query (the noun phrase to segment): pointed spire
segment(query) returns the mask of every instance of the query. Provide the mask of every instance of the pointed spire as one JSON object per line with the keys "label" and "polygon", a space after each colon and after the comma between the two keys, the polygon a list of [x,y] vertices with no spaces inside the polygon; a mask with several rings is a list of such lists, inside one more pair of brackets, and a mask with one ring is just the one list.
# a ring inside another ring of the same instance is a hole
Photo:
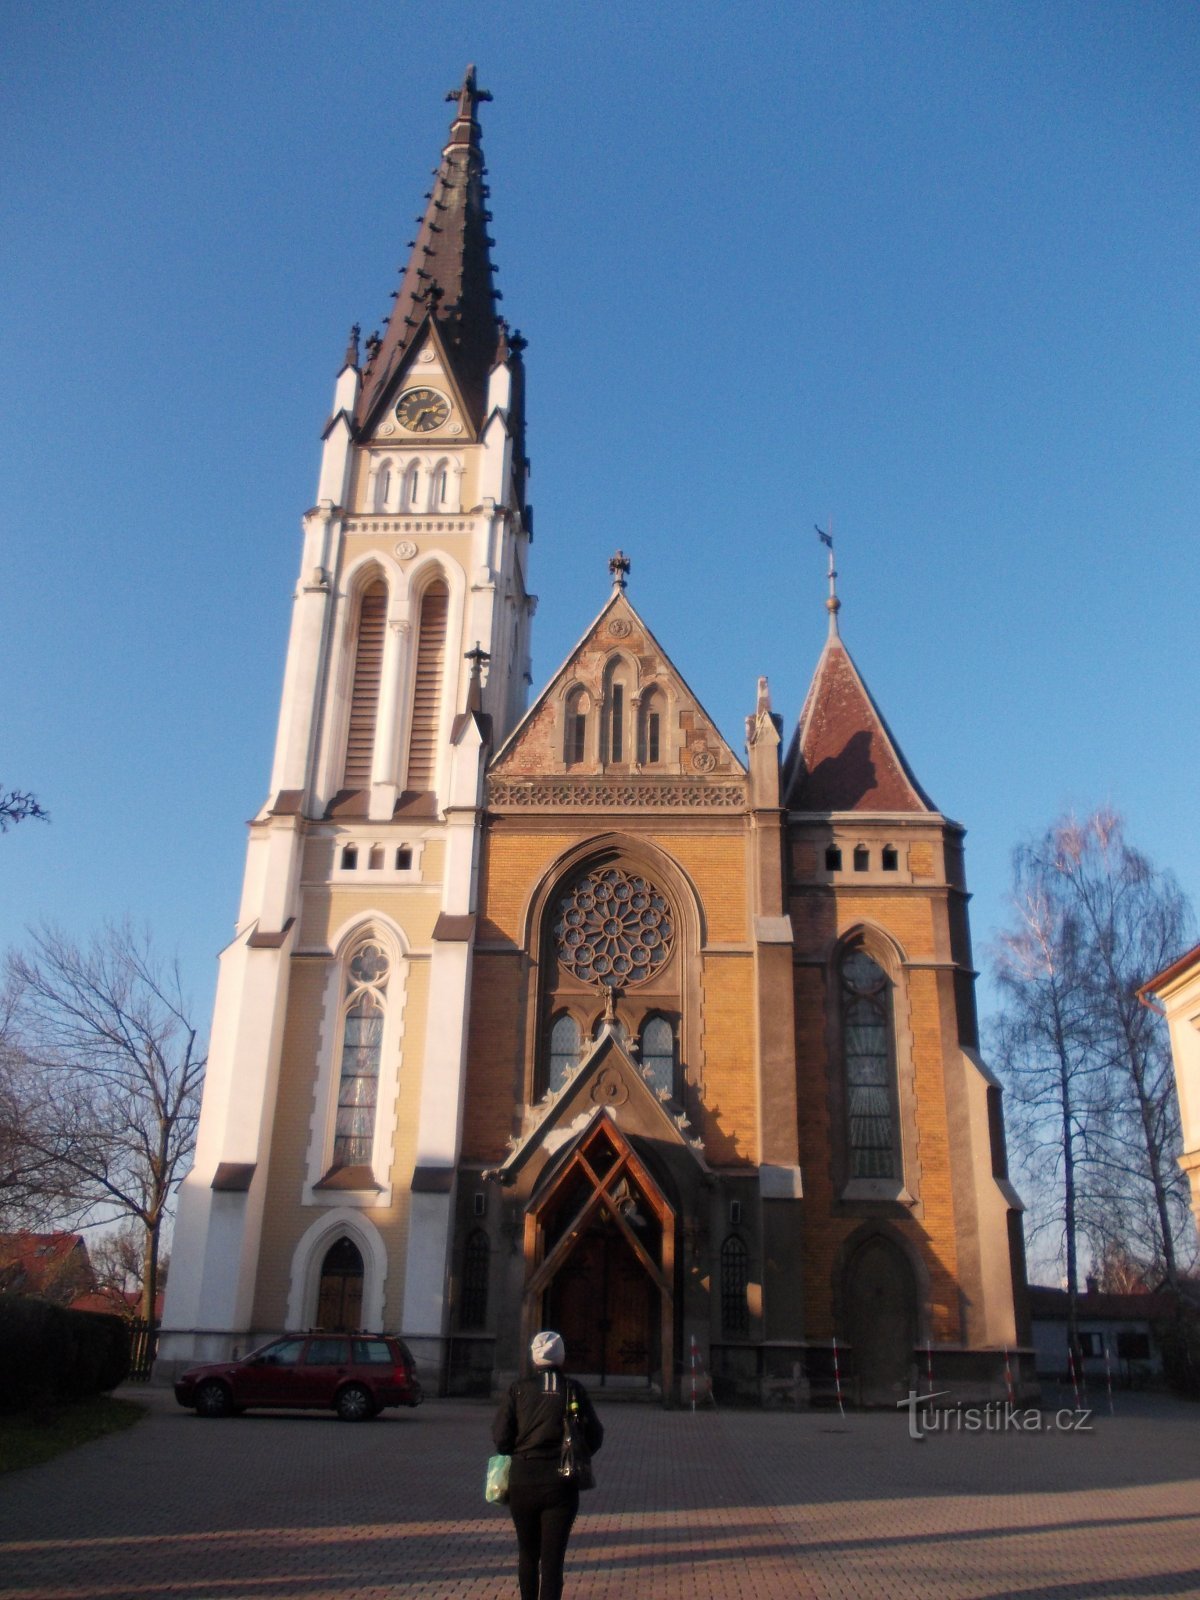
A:
{"label": "pointed spire", "polygon": [[[822,813],[841,811],[916,812],[937,810],[922,788],[846,648],[837,629],[837,601],[831,555],[830,564],[829,633],[816,668],[784,766],[784,802],[791,810]],[[824,543],[830,537],[818,530]]]}
{"label": "pointed spire", "polygon": [[614,591],[623,591],[627,588],[628,575],[631,569],[631,561],[619,548],[608,562],[608,569],[612,579]]}
{"label": "pointed spire", "polygon": [[382,405],[392,396],[396,382],[428,328],[435,328],[474,426],[482,424],[488,374],[495,363],[499,326],[490,238],[487,231],[486,188],[477,106],[493,97],[477,85],[474,66],[468,67],[461,86],[446,96],[455,103],[455,114],[427,202],[383,337],[370,362],[356,410],[355,423],[360,427],[372,425]]}
{"label": "pointed spire", "polygon": [[359,362],[359,341],[362,327],[356,322],[350,332],[342,366],[342,370],[353,368],[357,370]]}

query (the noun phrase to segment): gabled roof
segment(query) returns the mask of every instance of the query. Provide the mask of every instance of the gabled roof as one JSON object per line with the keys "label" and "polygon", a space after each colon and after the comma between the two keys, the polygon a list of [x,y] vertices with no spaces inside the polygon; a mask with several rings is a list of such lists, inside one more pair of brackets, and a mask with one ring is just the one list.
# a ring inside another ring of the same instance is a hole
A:
{"label": "gabled roof", "polygon": [[548,1151],[557,1158],[574,1146],[600,1114],[609,1116],[625,1129],[683,1149],[706,1172],[702,1141],[694,1135],[686,1113],[657,1095],[625,1048],[614,1024],[605,1023],[591,1048],[557,1093],[547,1098],[539,1121],[524,1138],[516,1142],[497,1172],[502,1181],[509,1181],[536,1151]]}
{"label": "gabled roof", "polygon": [[0,1236],[0,1291],[45,1299],[68,1306],[81,1292],[94,1288],[94,1273],[85,1241],[80,1234],[62,1232],[46,1234],[19,1232]]}
{"label": "gabled roof", "polygon": [[828,813],[840,811],[931,812],[937,809],[920,785],[840,637],[834,615],[828,637],[817,666],[784,765],[784,804],[793,811]]}
{"label": "gabled roof", "polygon": [[431,324],[435,325],[474,429],[481,427],[489,372],[502,361],[519,361],[520,339],[509,335],[496,310],[497,293],[487,225],[485,170],[476,107],[492,95],[477,87],[474,65],[468,67],[461,87],[446,96],[457,103],[448,138],[383,338],[369,355],[355,411],[355,422],[359,429],[369,428],[395,389]]}
{"label": "gabled roof", "polygon": [[746,768],[734,753],[699,700],[620,586],[616,586],[595,618],[497,752],[488,770],[493,773],[546,775],[563,771],[566,762],[558,741],[546,737],[554,720],[557,697],[568,682],[580,681],[599,696],[605,662],[617,650],[649,667],[656,683],[673,688],[678,703],[691,718],[687,746],[689,752],[704,751],[703,763],[686,775],[710,774],[715,777],[745,777]]}

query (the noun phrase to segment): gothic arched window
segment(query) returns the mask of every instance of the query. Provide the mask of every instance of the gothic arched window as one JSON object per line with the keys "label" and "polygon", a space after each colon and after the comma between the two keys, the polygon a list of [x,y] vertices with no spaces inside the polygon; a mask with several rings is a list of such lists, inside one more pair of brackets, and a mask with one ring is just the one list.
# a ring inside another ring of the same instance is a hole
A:
{"label": "gothic arched window", "polygon": [[332,1170],[371,1166],[374,1140],[389,964],[381,945],[369,940],[358,947],[347,966],[338,1095],[334,1139]]}
{"label": "gothic arched window", "polygon": [[420,509],[419,501],[420,487],[420,464],[414,461],[405,472],[401,500],[401,510],[413,512]]}
{"label": "gothic arched window", "polygon": [[379,467],[376,480],[374,509],[378,512],[384,512],[388,510],[392,483],[392,471],[390,462],[384,461]]}
{"label": "gothic arched window", "polygon": [[839,979],[846,1114],[846,1133],[850,1178],[899,1178],[895,1097],[895,1068],[892,1032],[892,984],[886,972],[858,945],[844,955],[839,966]]}
{"label": "gothic arched window", "polygon": [[602,757],[605,761],[614,764],[628,763],[631,759],[627,726],[628,713],[631,694],[629,668],[619,657],[607,669],[605,681],[605,695],[601,729]]}
{"label": "gothic arched window", "polygon": [[449,593],[446,583],[438,578],[427,587],[421,600],[406,788],[424,792],[434,788],[437,774],[437,758],[448,617]]}
{"label": "gothic arched window", "polygon": [[562,1087],[568,1074],[578,1063],[580,1056],[580,1030],[577,1020],[568,1013],[561,1013],[552,1020],[549,1037],[549,1049],[547,1059],[547,1089],[554,1093]]}
{"label": "gothic arched window", "polygon": [[571,691],[567,698],[565,709],[564,742],[564,762],[568,765],[576,765],[584,761],[586,750],[587,715],[589,707],[589,698],[585,690],[577,688]]}
{"label": "gothic arched window", "polygon": [[645,1021],[641,1030],[640,1057],[643,1074],[652,1089],[657,1093],[665,1092],[669,1096],[675,1092],[675,1043],[674,1030],[670,1022],[664,1016],[652,1016]]}
{"label": "gothic arched window", "polygon": [[359,600],[354,668],[348,726],[343,782],[346,789],[362,789],[369,786],[371,779],[388,601],[387,587],[380,578],[367,585]]}
{"label": "gothic arched window", "polygon": [[490,1261],[490,1245],[486,1232],[477,1227],[468,1235],[464,1251],[460,1319],[461,1326],[467,1330],[486,1327],[487,1317]]}
{"label": "gothic arched window", "polygon": [[748,1280],[748,1251],[743,1241],[737,1235],[729,1235],[723,1243],[720,1256],[721,1314],[722,1329],[726,1336],[746,1336],[749,1332],[749,1315],[747,1294]]}
{"label": "gothic arched window", "polygon": [[656,691],[650,691],[643,697],[639,714],[638,762],[644,766],[655,766],[660,764],[665,756],[665,738],[666,728],[665,703],[662,694]]}

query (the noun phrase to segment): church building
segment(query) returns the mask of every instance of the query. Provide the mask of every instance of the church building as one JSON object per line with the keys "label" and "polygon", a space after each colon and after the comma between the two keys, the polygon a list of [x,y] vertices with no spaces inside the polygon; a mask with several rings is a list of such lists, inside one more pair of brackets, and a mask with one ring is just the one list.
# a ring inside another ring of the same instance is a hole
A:
{"label": "church building", "polygon": [[476,78],[469,68],[387,328],[360,345],[355,328],[335,388],[314,507],[305,514],[270,792],[252,823],[237,934],[222,955],[196,1161],[182,1188],[159,1361],[164,1372],[246,1351],[281,1331],[368,1329],[402,1334],[433,1392],[489,1394],[519,1371],[533,1330],[560,1328],[572,1370],[597,1387],[686,1399],[695,1375],[721,1395],[767,1403],[820,1401],[838,1380],[851,1401],[892,1403],[919,1372],[960,1393],[997,1394],[1027,1344],[1020,1204],[1007,1179],[999,1088],[978,1054],[961,826],[941,814],[914,776],[842,641],[831,557],[826,619],[814,618],[814,678],[790,741],[760,678],[739,751],[717,728],[631,596],[630,561],[618,551],[575,648],[528,707],[531,662],[524,342],[497,313]]}

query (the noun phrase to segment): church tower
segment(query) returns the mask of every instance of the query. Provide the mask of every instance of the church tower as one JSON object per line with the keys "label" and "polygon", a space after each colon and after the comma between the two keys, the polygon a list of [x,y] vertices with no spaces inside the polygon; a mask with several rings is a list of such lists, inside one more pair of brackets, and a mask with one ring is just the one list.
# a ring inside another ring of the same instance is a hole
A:
{"label": "church tower", "polygon": [[435,1352],[441,1329],[456,1159],[459,1155],[484,761],[489,747],[506,736],[525,706],[533,600],[525,587],[531,516],[526,500],[523,343],[498,314],[478,106],[490,98],[469,68],[453,100],[453,120],[385,330],[360,345],[355,327],[337,376],[314,506],[305,515],[269,798],[252,822],[237,934],[222,954],[207,1082],[194,1167],[183,1185],[160,1358],[165,1369],[246,1348],[260,1334],[306,1326],[400,1328]]}
{"label": "church tower", "polygon": [[534,1328],[559,1327],[574,1370],[594,1385],[678,1400],[698,1373],[723,1397],[791,1405],[829,1397],[842,1380],[859,1402],[894,1406],[921,1373],[961,1396],[1000,1395],[1026,1341],[1019,1201],[1007,1181],[999,1087],[978,1055],[961,826],[939,812],[914,776],[840,637],[831,553],[828,635],[788,754],[763,676],[738,750],[725,739],[628,589],[630,560],[614,554],[607,598],[526,712],[530,619],[522,341],[497,314],[475,72],[469,68],[386,329],[361,345],[355,328],[335,385],[315,505],[306,513],[270,792],[252,824],[237,933],[222,956],[196,1163],[183,1185],[159,1359],[164,1374],[293,1332],[393,1331],[409,1340],[429,1390],[489,1394],[520,1370]]}

